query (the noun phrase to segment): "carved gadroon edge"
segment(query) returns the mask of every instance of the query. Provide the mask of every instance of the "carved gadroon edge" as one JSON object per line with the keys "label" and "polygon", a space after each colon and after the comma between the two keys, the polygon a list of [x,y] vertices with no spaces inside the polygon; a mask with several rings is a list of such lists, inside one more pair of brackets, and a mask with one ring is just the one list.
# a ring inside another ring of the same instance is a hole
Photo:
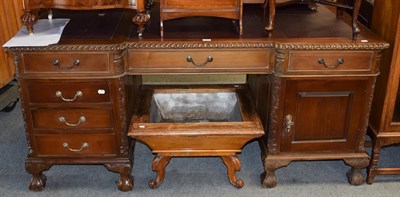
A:
{"label": "carved gadroon edge", "polygon": [[43,47],[14,47],[7,49],[10,51],[53,51],[111,51],[129,49],[183,49],[222,48],[274,48],[278,50],[382,50],[389,47],[389,43],[311,43],[282,43],[271,41],[198,41],[192,41],[188,40],[186,41],[138,41],[126,42],[119,44],[81,44],[83,45],[75,44],[60,44]]}
{"label": "carved gadroon edge", "polygon": [[61,44],[55,44],[57,45],[53,45],[42,47],[12,47],[7,49],[8,51],[15,52],[28,52],[33,51],[31,52],[56,51],[109,51],[124,50],[124,48],[120,47],[124,45],[119,44],[111,44],[113,45],[107,44],[87,44],[81,45],[65,44],[67,45]]}
{"label": "carved gadroon edge", "polygon": [[381,50],[389,48],[389,44],[387,43],[276,43],[274,47],[275,49],[286,50]]}
{"label": "carved gadroon edge", "polygon": [[233,42],[225,41],[214,41],[210,42],[196,41],[145,41],[141,42],[131,42],[123,43],[127,46],[125,48],[131,49],[132,48],[147,48],[151,49],[172,48],[274,48],[280,50],[368,50],[380,50],[388,48],[390,44],[384,43],[319,43],[318,44],[312,43],[282,43],[270,41],[231,41]]}
{"label": "carved gadroon edge", "polygon": [[184,49],[189,48],[274,48],[274,42],[252,41],[230,41],[232,42],[226,41],[193,41],[187,40],[189,41],[149,41],[124,43],[125,47],[123,48],[134,49],[136,48],[141,49],[162,49],[166,48],[169,49],[174,48],[178,49],[180,48]]}

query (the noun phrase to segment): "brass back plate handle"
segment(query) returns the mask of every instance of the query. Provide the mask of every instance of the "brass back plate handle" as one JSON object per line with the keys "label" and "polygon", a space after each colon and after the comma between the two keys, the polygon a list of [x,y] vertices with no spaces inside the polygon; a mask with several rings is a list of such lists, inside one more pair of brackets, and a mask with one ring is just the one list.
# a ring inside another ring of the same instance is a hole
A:
{"label": "brass back plate handle", "polygon": [[75,67],[80,65],[80,60],[78,59],[74,60],[73,64],[70,66],[65,66],[61,65],[60,61],[57,59],[56,59],[52,61],[52,64],[57,67],[61,69],[71,69]]}
{"label": "brass back plate handle", "polygon": [[84,116],[80,116],[79,121],[76,123],[70,123],[65,119],[66,118],[62,116],[58,118],[58,121],[61,122],[65,123],[67,126],[75,127],[81,124],[82,123],[86,122],[86,118]]}
{"label": "brass back plate handle", "polygon": [[202,67],[206,65],[208,62],[212,62],[213,61],[213,57],[212,56],[208,56],[205,62],[200,64],[196,64],[191,56],[188,56],[186,59],[187,62],[190,62],[194,65],[198,67]]}
{"label": "brass back plate handle", "polygon": [[64,98],[61,91],[56,91],[56,97],[58,97],[62,99],[63,101],[70,102],[75,101],[77,98],[82,96],[83,95],[82,91],[78,91],[76,92],[74,97],[72,98]]}
{"label": "brass back plate handle", "polygon": [[340,65],[344,63],[344,59],[342,58],[338,58],[337,63],[334,65],[327,65],[324,59],[325,58],[319,58],[318,61],[319,64],[323,64],[326,68],[331,69],[336,68]]}
{"label": "brass back plate handle", "polygon": [[66,148],[71,151],[74,152],[79,152],[83,150],[84,149],[89,147],[89,144],[86,142],[82,143],[81,147],[78,149],[71,148],[69,144],[65,142],[62,144],[64,148]]}

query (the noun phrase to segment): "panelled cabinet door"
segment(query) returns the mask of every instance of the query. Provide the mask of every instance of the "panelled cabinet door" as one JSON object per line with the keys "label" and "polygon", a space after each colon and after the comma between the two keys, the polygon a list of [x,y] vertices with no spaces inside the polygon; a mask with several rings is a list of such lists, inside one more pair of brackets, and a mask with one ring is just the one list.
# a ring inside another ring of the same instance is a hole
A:
{"label": "panelled cabinet door", "polygon": [[370,92],[371,80],[367,78],[359,77],[354,79],[335,78],[293,79],[295,78],[284,79],[285,89],[284,109],[282,129],[281,152],[312,151],[353,151],[357,149],[358,139],[364,139],[357,136],[364,133],[359,131],[364,128],[367,113],[364,109],[368,104],[368,99],[364,97],[370,97]]}

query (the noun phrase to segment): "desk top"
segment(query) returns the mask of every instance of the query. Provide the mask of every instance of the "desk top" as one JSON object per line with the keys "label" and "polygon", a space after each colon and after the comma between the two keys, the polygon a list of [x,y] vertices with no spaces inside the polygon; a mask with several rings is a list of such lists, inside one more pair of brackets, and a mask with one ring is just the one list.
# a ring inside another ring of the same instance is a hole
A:
{"label": "desk top", "polygon": [[[240,37],[236,26],[231,20],[227,19],[208,17],[191,17],[164,21],[164,38],[160,38],[159,15],[159,7],[157,3],[151,10],[151,21],[147,26],[142,38],[137,38],[137,27],[130,21],[136,12],[128,9],[119,9],[84,11],[54,10],[54,18],[71,18],[70,22],[66,27],[59,44],[41,48],[40,50],[58,50],[62,47],[69,45],[78,50],[84,46],[86,50],[112,50],[126,48],[224,48],[262,47],[302,49],[350,49],[354,50],[373,49],[382,49],[387,48],[388,44],[366,28],[361,26],[361,31],[356,40],[351,40],[352,32],[351,27],[341,19],[337,19],[334,12],[325,6],[319,6],[317,11],[309,10],[307,6],[288,6],[277,10],[275,30],[269,35],[264,29],[266,19],[263,16],[262,4],[244,4],[243,26],[244,34]],[[30,50],[35,47],[22,47],[11,50],[23,51]],[[212,42],[204,42],[204,38]]]}

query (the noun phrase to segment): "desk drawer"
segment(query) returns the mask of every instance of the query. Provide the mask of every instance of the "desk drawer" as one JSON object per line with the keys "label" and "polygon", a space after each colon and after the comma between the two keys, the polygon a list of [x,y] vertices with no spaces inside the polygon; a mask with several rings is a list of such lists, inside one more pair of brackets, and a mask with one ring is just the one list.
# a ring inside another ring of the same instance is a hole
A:
{"label": "desk drawer", "polygon": [[113,116],[112,109],[40,109],[36,110],[32,110],[32,115],[33,127],[36,129],[69,129],[67,130],[76,129],[109,129],[113,128]]}
{"label": "desk drawer", "polygon": [[214,73],[250,73],[254,72],[269,73],[271,72],[271,66],[273,59],[273,52],[268,50],[175,50],[154,51],[136,50],[129,53],[128,61],[129,68],[125,69],[129,72],[136,73],[161,73],[166,71],[174,73],[188,72],[195,73],[213,72]]}
{"label": "desk drawer", "polygon": [[24,64],[23,71],[25,73],[60,73],[58,74],[67,73],[107,73],[111,70],[110,67],[110,57],[108,53],[94,53],[86,52],[82,53],[72,52],[66,53],[46,52],[36,53],[23,53],[22,56],[23,66]]}
{"label": "desk drawer", "polygon": [[287,71],[290,72],[317,72],[327,74],[334,74],[339,72],[343,72],[347,73],[352,72],[358,73],[363,72],[368,73],[375,72],[374,52],[364,51],[321,51],[317,52],[305,51],[294,51],[289,53],[289,58]]}
{"label": "desk drawer", "polygon": [[72,82],[66,81],[38,82],[33,80],[26,83],[29,96],[31,103],[111,103],[111,84],[106,81],[92,82]]}
{"label": "desk drawer", "polygon": [[92,156],[90,155],[97,156],[101,155],[104,156],[109,156],[116,155],[117,152],[115,142],[114,135],[110,134],[61,134],[57,135],[35,135],[35,141],[37,154],[43,156]]}

